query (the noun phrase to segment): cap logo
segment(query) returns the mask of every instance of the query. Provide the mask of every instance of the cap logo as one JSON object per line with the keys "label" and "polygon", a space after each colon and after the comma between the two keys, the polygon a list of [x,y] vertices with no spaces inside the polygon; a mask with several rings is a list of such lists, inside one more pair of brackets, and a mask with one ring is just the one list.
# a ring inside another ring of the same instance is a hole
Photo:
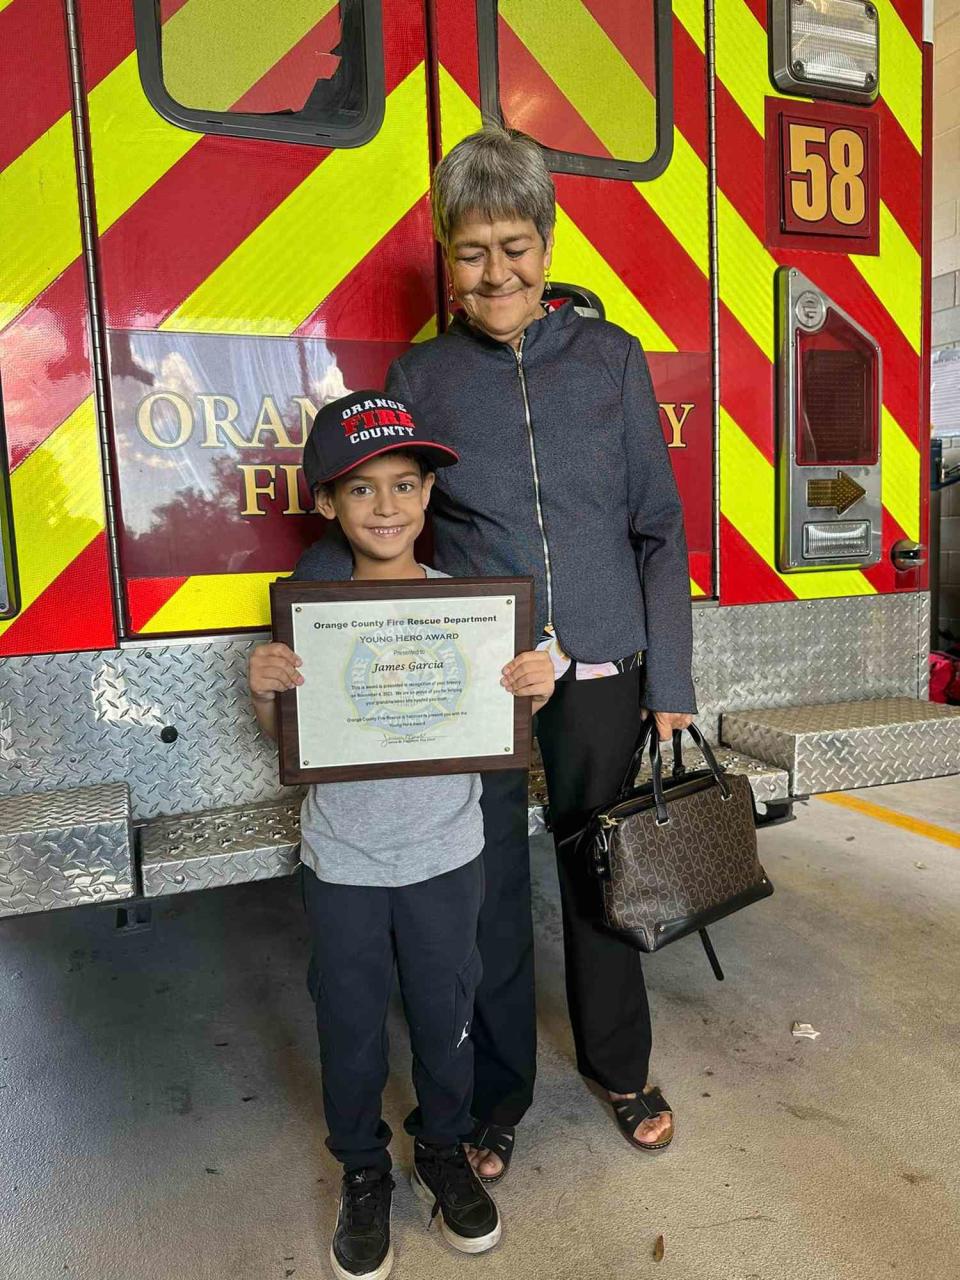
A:
{"label": "cap logo", "polygon": [[414,421],[403,405],[396,401],[379,399],[375,401],[368,400],[356,403],[343,410],[341,415],[342,425],[346,436],[353,444],[359,440],[372,438],[368,433],[375,427],[397,427],[406,428],[405,432],[390,432],[385,434],[398,434],[413,435],[415,426]]}

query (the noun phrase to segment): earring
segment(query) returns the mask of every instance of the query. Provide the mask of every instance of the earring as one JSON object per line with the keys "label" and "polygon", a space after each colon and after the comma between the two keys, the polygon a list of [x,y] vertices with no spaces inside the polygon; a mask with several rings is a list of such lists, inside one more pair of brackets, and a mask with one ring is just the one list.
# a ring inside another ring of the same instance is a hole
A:
{"label": "earring", "polygon": [[552,287],[549,269],[545,273],[545,283],[544,294],[550,294]]}

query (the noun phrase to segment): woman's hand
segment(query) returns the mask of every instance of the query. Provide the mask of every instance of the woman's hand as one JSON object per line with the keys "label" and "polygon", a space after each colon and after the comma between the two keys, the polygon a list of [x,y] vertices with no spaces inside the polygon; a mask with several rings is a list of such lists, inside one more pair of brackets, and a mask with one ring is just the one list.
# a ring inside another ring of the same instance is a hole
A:
{"label": "woman's hand", "polygon": [[503,668],[501,685],[515,696],[532,697],[532,712],[538,712],[553,693],[555,682],[553,664],[547,652],[542,650],[535,650],[521,653]]}
{"label": "woman's hand", "polygon": [[253,699],[258,702],[271,702],[275,700],[276,694],[302,684],[303,679],[298,670],[303,662],[289,647],[281,643],[266,643],[255,647],[251,653],[248,666],[248,682]]}
{"label": "woman's hand", "polygon": [[[687,713],[675,713],[655,711],[653,713],[657,728],[658,736],[661,742],[670,740],[674,731],[686,729],[694,720],[694,715]],[[650,713],[648,709],[642,708],[642,718],[646,719]]]}

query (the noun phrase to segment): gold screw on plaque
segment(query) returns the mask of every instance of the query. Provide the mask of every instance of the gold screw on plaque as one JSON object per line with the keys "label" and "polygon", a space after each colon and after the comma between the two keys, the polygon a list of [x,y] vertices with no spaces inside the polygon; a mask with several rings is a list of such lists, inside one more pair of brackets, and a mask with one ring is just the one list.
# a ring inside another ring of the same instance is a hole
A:
{"label": "gold screw on plaque", "polygon": [[853,506],[864,496],[866,491],[846,473],[839,470],[835,479],[810,480],[807,484],[807,505],[812,508],[834,508],[840,516]]}

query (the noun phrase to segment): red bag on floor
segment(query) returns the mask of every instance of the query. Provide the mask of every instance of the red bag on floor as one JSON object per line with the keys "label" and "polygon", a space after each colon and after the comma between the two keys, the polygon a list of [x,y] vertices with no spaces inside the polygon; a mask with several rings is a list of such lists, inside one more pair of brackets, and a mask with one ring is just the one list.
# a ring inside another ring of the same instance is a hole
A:
{"label": "red bag on floor", "polygon": [[934,651],[929,654],[929,700],[933,702],[946,703],[953,705],[960,705],[960,660],[942,651]]}

